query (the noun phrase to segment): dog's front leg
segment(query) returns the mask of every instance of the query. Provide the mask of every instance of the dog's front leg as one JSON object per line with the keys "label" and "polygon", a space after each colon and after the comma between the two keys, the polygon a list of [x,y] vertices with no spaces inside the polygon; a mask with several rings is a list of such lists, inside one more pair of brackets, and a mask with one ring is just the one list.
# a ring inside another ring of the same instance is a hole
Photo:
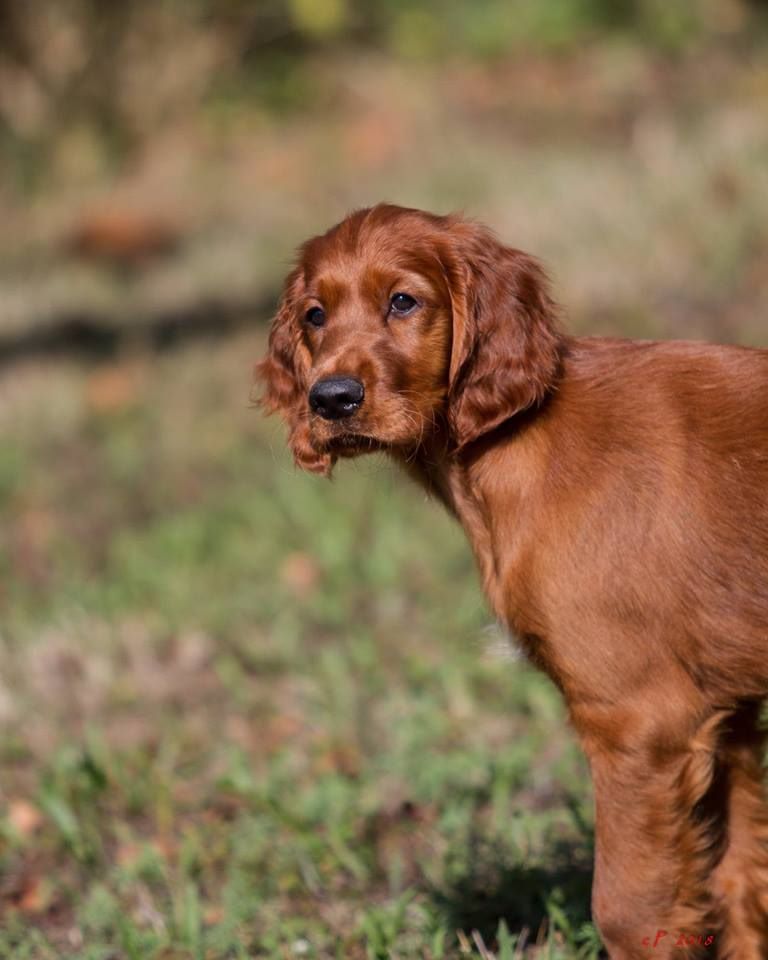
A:
{"label": "dog's front leg", "polygon": [[593,888],[593,914],[612,960],[638,960],[650,957],[666,960],[719,958],[722,918],[710,886],[713,869],[722,850],[723,818],[708,806],[712,789],[715,749],[721,716],[713,714],[704,722],[691,724],[692,734],[683,741],[669,737],[669,717],[660,712],[658,722],[648,715],[650,707],[644,704],[645,716],[635,722],[625,706],[613,718],[603,710],[597,723],[581,715],[582,737],[594,779],[596,834],[595,873]]}

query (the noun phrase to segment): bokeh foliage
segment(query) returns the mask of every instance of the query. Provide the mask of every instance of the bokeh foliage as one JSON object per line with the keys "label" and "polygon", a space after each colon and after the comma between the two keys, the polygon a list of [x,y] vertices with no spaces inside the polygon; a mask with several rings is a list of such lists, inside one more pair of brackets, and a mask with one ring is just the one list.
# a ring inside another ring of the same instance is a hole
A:
{"label": "bokeh foliage", "polygon": [[117,157],[134,150],[166,120],[203,99],[245,94],[273,110],[301,110],[313,106],[312,58],[354,49],[425,61],[453,57],[486,61],[530,51],[567,53],[596,42],[642,42],[671,56],[681,55],[714,42],[750,45],[761,42],[766,28],[762,2],[739,0],[521,0],[265,0],[123,0],[118,4],[93,0],[0,0],[0,146],[7,159],[15,159],[17,174],[45,164],[45,146],[61,131],[77,123],[95,127]]}

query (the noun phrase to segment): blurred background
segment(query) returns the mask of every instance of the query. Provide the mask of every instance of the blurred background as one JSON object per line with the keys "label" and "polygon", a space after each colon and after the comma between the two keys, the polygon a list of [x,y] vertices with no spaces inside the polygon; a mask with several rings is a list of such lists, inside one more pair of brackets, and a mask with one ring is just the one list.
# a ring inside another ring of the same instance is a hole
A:
{"label": "blurred background", "polygon": [[342,465],[332,484],[294,472],[279,428],[253,407],[251,373],[295,245],[358,206],[381,200],[473,215],[546,262],[573,331],[768,344],[768,4],[743,0],[326,0],[0,0],[0,957],[84,960],[217,960],[221,958],[596,958],[601,946],[589,918],[591,802],[586,770],[551,685],[511,655],[490,622],[460,530],[379,459]]}

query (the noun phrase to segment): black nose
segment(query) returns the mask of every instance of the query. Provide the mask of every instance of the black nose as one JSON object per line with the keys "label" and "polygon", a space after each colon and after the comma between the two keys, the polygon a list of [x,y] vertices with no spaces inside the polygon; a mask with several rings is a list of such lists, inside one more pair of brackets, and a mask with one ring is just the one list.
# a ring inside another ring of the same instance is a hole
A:
{"label": "black nose", "polygon": [[359,409],[364,397],[364,386],[357,378],[332,377],[317,381],[312,387],[309,393],[309,402],[312,410],[327,420],[335,420],[350,417]]}

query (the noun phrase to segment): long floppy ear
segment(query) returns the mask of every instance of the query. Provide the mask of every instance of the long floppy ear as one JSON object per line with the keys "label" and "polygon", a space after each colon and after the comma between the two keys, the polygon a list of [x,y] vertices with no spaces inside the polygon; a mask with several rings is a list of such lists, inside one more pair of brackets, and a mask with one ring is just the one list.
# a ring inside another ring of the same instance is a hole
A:
{"label": "long floppy ear", "polygon": [[318,452],[312,445],[309,433],[306,372],[308,365],[307,353],[296,318],[297,305],[304,288],[303,271],[299,265],[286,278],[281,300],[270,331],[267,356],[255,367],[256,377],[263,381],[265,389],[259,403],[267,412],[280,414],[289,428],[289,442],[296,465],[308,471],[329,475],[334,461],[330,455]]}
{"label": "long floppy ear", "polygon": [[502,245],[490,230],[464,221],[452,221],[449,234],[449,247],[443,260],[453,311],[453,331],[448,394],[448,422],[458,450],[516,414],[542,402],[556,380],[564,341],[557,327],[557,310],[549,294],[547,277],[536,260],[523,252]]}

